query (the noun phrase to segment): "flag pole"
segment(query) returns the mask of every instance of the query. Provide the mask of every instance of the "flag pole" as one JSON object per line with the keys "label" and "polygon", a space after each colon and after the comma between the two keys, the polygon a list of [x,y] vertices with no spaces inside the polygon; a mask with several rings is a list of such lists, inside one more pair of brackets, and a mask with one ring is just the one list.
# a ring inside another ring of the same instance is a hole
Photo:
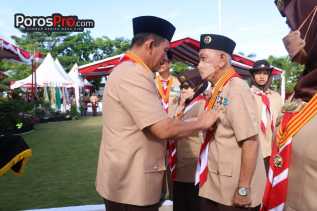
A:
{"label": "flag pole", "polygon": [[218,31],[221,35],[222,31],[222,0],[218,0]]}

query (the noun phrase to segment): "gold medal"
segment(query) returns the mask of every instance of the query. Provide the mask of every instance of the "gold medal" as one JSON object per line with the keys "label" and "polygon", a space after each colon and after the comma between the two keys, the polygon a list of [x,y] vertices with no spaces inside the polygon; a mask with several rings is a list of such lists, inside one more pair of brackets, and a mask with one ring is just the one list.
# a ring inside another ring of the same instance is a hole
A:
{"label": "gold medal", "polygon": [[279,168],[281,168],[283,165],[283,161],[282,157],[278,154],[274,156],[273,161],[275,166]]}

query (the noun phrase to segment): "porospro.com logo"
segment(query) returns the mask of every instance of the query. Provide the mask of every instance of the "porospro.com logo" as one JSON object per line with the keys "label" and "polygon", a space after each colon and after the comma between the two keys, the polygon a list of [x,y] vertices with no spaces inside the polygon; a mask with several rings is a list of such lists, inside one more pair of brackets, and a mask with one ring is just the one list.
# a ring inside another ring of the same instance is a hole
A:
{"label": "porospro.com logo", "polygon": [[64,16],[58,13],[55,13],[50,16],[27,16],[20,13],[14,14],[14,23],[15,27],[25,32],[83,32],[85,28],[94,28],[95,24],[94,20],[90,19],[80,19],[76,16]]}

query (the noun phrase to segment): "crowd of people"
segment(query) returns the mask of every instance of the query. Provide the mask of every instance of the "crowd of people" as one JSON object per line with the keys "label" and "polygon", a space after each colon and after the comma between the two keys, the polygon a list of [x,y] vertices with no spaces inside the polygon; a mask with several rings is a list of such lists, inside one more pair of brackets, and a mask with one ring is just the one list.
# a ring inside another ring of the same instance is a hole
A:
{"label": "crowd of people", "polygon": [[[236,43],[228,37],[217,34],[202,34],[200,38],[199,61],[197,69],[189,70],[190,74],[182,74],[176,77],[170,74],[171,63],[173,55],[169,48],[169,43],[176,29],[169,21],[153,16],[141,16],[133,19],[133,29],[134,35],[130,48],[110,75],[104,93],[103,127],[97,171],[96,184],[97,191],[104,200],[107,211],[140,210],[157,211],[163,198],[170,197],[173,201],[173,211],[188,211],[273,210],[317,210],[317,204],[310,201],[316,194],[317,188],[309,187],[312,195],[303,194],[302,206],[288,200],[299,194],[293,189],[302,182],[295,179],[301,164],[293,160],[294,166],[290,161],[291,151],[283,152],[290,144],[292,139],[305,139],[306,143],[311,140],[312,130],[316,124],[316,91],[307,99],[296,97],[287,104],[297,103],[295,107],[283,105],[283,100],[279,94],[271,89],[272,77],[272,66],[265,60],[256,61],[250,70],[251,84],[242,79],[231,64],[231,59]],[[302,174],[308,173],[311,179],[316,178],[317,170],[315,164],[311,164],[309,170],[302,169]],[[301,161],[299,149],[294,149],[296,158]],[[305,149],[309,155],[313,149]],[[287,190],[287,180],[291,188]],[[207,81],[212,86],[205,86]],[[313,158],[308,163],[317,159]]]}

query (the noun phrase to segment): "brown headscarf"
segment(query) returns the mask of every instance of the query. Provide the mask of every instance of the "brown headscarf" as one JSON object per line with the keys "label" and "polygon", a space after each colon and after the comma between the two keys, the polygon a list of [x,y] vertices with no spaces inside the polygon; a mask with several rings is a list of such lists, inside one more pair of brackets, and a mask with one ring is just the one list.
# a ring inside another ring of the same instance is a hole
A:
{"label": "brown headscarf", "polygon": [[[295,87],[295,98],[300,98],[307,101],[317,92],[317,15],[311,23],[310,29],[308,32],[309,21],[302,27],[300,31],[302,36],[306,34],[306,42],[305,49],[308,55],[308,59],[305,65],[305,69],[298,82]],[[293,31],[298,29],[302,23],[311,12],[317,4],[317,0],[276,0],[275,2],[280,10],[281,14],[287,18],[287,23]]]}

